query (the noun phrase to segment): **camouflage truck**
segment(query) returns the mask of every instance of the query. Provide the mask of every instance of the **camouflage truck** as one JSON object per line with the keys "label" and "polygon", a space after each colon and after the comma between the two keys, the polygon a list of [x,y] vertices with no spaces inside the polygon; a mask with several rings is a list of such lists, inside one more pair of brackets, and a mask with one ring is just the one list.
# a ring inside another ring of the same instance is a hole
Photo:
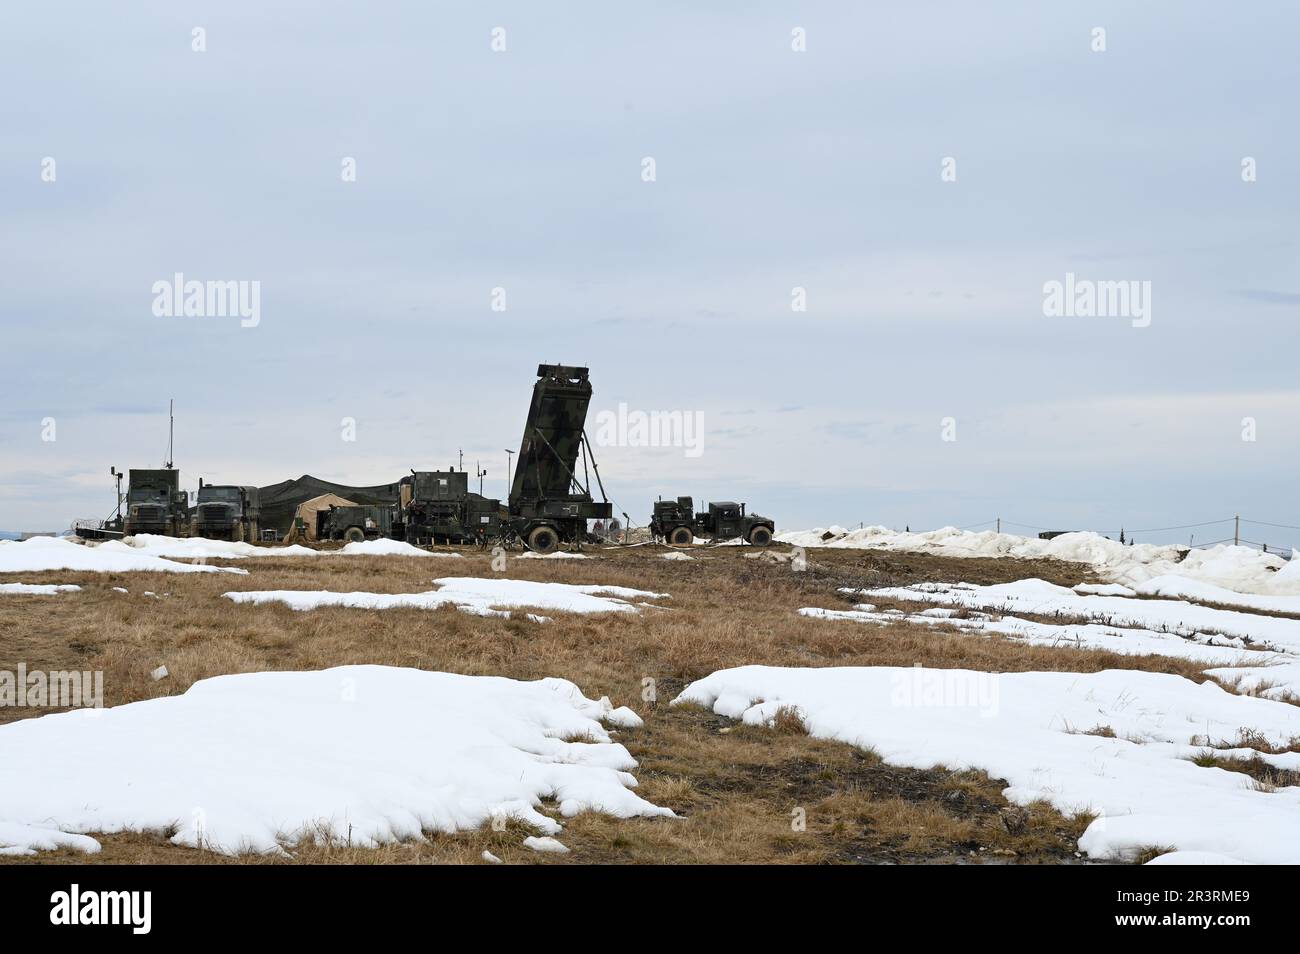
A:
{"label": "camouflage truck", "polygon": [[351,542],[392,537],[396,511],[396,507],[390,503],[377,505],[335,506],[318,513],[317,540],[340,540]]}
{"label": "camouflage truck", "polygon": [[[538,371],[509,497],[507,527],[512,537],[520,538],[530,549],[543,554],[554,551],[562,542],[577,548],[587,537],[588,520],[610,520],[613,508],[607,499],[595,502],[589,488],[588,463],[604,498],[603,488],[585,433],[585,420],[592,394],[587,368],[542,364]],[[579,458],[584,479],[578,478]]]}
{"label": "camouflage truck", "polygon": [[769,546],[774,535],[774,522],[769,518],[754,514],[746,514],[746,504],[731,502],[709,502],[707,511],[694,512],[692,497],[679,497],[669,501],[659,500],[654,503],[650,527],[653,537],[675,546],[689,546],[695,537],[720,541],[740,538],[755,546]]}
{"label": "camouflage truck", "polygon": [[191,529],[191,536],[240,542],[255,542],[258,538],[259,526],[258,488],[251,486],[204,484],[201,479]]}
{"label": "camouflage truck", "polygon": [[454,470],[414,472],[404,483],[403,503],[400,509],[400,536],[413,545],[422,546],[447,543],[472,543],[482,546],[502,535],[501,501],[468,491],[468,472]]}
{"label": "camouflage truck", "polygon": [[130,469],[124,532],[127,536],[139,533],[149,533],[183,537],[188,531],[189,526],[187,493],[179,488],[179,471],[172,468],[158,469]]}

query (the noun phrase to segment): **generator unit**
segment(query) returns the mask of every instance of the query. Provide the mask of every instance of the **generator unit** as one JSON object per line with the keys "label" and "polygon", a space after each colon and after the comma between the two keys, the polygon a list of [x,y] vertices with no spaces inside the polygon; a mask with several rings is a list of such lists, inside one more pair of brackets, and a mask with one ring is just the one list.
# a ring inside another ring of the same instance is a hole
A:
{"label": "generator unit", "polygon": [[357,542],[369,539],[390,538],[393,534],[395,507],[389,504],[374,505],[334,506],[317,514],[318,525],[316,531],[318,540],[341,540],[349,542]]}
{"label": "generator unit", "polygon": [[482,546],[502,535],[501,501],[468,491],[468,472],[452,469],[447,471],[414,471],[404,482],[403,503],[399,512],[400,525],[397,534],[410,543],[423,546],[446,543],[475,543]]}

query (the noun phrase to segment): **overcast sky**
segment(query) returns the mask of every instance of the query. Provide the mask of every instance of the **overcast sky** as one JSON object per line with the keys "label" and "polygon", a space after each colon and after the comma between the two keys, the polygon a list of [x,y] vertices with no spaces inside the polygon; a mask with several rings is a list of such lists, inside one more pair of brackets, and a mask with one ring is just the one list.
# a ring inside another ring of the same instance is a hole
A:
{"label": "overcast sky", "polygon": [[[167,445],[167,399],[177,400],[176,462],[184,479],[265,484],[304,473],[366,485],[454,462],[459,449],[488,470],[484,491],[504,496],[505,448],[517,448],[537,363],[589,364],[596,412],[618,406],[701,415],[702,449],[598,447],[605,484],[619,508],[644,523],[655,495],[742,499],[786,528],[866,522],[918,529],[1002,519],[1034,527],[1150,528],[1231,517],[1300,525],[1295,480],[1300,433],[1298,235],[1300,13],[1293,3],[721,3],[222,3],[31,3],[0,6],[0,529],[53,529],[113,510],[110,468],[160,466]],[[188,280],[260,282],[260,321],[155,316],[153,284],[181,272]],[[1150,319],[1045,316],[1043,285],[1070,274],[1085,280],[1150,282]],[[1225,525],[1138,538],[1214,540],[1233,532]],[[1290,544],[1300,533],[1252,526],[1250,539]],[[806,289],[807,311],[793,310],[793,288]],[[356,419],[356,441],[343,440],[343,418]],[[506,311],[493,311],[493,288],[505,289]]]}

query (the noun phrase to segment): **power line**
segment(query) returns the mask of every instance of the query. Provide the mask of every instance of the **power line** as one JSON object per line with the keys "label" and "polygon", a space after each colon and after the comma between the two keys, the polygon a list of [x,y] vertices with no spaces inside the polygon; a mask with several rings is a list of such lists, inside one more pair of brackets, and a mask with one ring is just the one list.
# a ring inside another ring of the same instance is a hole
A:
{"label": "power line", "polygon": [[1241,518],[1241,522],[1283,529],[1300,530],[1300,526],[1271,523],[1260,521],[1250,520],[1245,518]]}

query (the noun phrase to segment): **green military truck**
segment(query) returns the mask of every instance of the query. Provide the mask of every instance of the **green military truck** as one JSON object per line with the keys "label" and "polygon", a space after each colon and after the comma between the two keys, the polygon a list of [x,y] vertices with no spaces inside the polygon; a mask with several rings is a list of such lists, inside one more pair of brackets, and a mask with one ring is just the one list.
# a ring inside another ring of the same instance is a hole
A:
{"label": "green military truck", "polygon": [[249,486],[204,484],[200,478],[197,501],[191,527],[191,536],[239,542],[254,542],[258,539],[259,527],[258,487]]}
{"label": "green military truck", "polygon": [[180,537],[188,534],[189,526],[187,494],[179,487],[179,471],[173,468],[157,469],[130,469],[124,525],[124,534],[128,536],[140,533],[149,533]]}
{"label": "green military truck", "polygon": [[696,537],[719,541],[739,539],[756,546],[767,547],[774,537],[774,523],[772,519],[755,514],[746,514],[746,504],[725,501],[709,503],[707,511],[695,512],[691,496],[665,501],[661,499],[655,502],[649,528],[655,539],[676,546],[689,546]]}

